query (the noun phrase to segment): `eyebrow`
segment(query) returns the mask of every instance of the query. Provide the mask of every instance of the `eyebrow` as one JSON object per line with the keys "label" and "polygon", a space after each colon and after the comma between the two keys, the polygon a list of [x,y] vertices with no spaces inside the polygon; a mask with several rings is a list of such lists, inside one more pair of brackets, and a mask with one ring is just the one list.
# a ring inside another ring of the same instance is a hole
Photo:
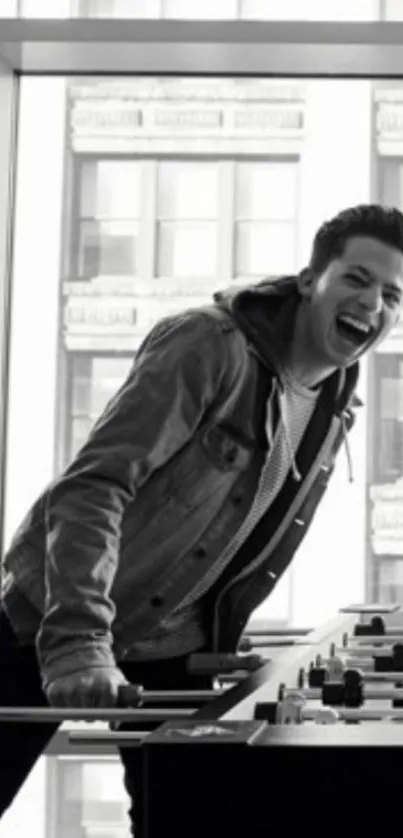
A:
{"label": "eyebrow", "polygon": [[[367,268],[359,264],[349,266],[348,270],[358,271],[360,272],[369,279],[373,281],[376,280],[375,275]],[[388,282],[385,287],[395,291],[402,295],[403,291],[402,287],[394,283]]]}

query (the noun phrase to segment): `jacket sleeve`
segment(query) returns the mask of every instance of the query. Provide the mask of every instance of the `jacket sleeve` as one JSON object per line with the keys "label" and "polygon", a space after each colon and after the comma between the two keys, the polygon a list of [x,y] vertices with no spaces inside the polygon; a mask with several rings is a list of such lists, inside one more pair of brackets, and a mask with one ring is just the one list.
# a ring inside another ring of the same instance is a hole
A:
{"label": "jacket sleeve", "polygon": [[109,593],[118,567],[122,520],[127,506],[154,471],[163,465],[181,449],[191,437],[220,389],[225,365],[224,335],[214,318],[195,310],[159,322],[142,345],[127,380],[107,406],[75,460],[59,479],[54,480],[47,493],[45,507],[46,548],[45,569],[45,611],[36,640],[36,646],[44,688],[56,678],[89,667],[114,666],[112,626],[116,610]]}

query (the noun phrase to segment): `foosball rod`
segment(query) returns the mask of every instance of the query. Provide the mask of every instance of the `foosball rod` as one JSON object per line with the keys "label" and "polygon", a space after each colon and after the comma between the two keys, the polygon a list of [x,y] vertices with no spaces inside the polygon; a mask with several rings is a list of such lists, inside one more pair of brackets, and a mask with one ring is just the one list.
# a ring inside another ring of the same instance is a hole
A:
{"label": "foosball rod", "polygon": [[174,709],[170,708],[145,709],[91,708],[66,708],[0,707],[0,722],[45,723],[60,723],[68,721],[101,722],[162,722],[172,719],[179,719],[191,716],[196,712],[195,708]]}
{"label": "foosball rod", "polygon": [[353,647],[380,644],[384,645],[387,644],[391,645],[395,643],[398,644],[403,644],[403,631],[401,635],[395,632],[383,635],[352,636],[344,635],[342,641],[343,648],[349,648]]}
{"label": "foosball rod", "polygon": [[[364,721],[403,721],[403,708],[368,708],[364,707],[358,708],[333,707],[332,710],[334,710],[340,720],[353,722]],[[314,721],[319,718],[322,711],[314,708],[310,708],[302,707],[300,713],[302,721]]]}
{"label": "foosball rod", "polygon": [[[363,671],[361,668],[361,660],[359,666],[355,660],[351,660],[347,668],[358,669],[364,682],[394,682],[403,681],[403,672],[399,673],[398,671],[380,672]],[[370,661],[369,664],[374,662]]]}
{"label": "foosball rod", "polygon": [[[378,690],[373,690],[365,688],[363,691],[363,696],[365,700],[381,700],[392,701],[396,700],[403,701],[403,689],[395,688],[396,689]],[[308,700],[322,700],[322,689],[319,687],[311,688],[302,688],[300,691],[304,698]]]}
{"label": "foosball rod", "polygon": [[[257,640],[250,637],[244,637],[239,641],[238,648],[239,652],[248,652],[258,648],[283,648],[296,645],[304,645],[302,641],[298,638],[289,636],[285,636],[281,637],[275,637],[271,638],[259,637]],[[307,641],[306,645],[310,645],[308,641]]]}
{"label": "foosball rod", "polygon": [[84,731],[68,731],[68,741],[70,745],[95,746],[115,745],[118,747],[135,747],[141,745],[151,731],[144,731],[139,731]]}
{"label": "foosball rod", "polygon": [[[195,707],[182,708],[163,707],[167,704],[181,704],[185,702],[197,705],[211,701],[227,692],[228,688],[217,688],[209,690],[190,690],[176,691],[164,690],[156,691],[143,689],[140,685],[133,685],[121,686],[118,693],[118,706],[110,708],[50,707],[39,708],[19,707],[0,707],[0,721],[60,721],[80,719],[90,720],[119,721],[145,720],[146,715],[151,720],[159,718],[162,714],[168,718],[175,718],[195,712]],[[148,704],[162,705],[162,709],[143,707]]]}
{"label": "foosball rod", "polygon": [[[345,657],[343,662],[346,668],[359,669],[365,677],[367,674],[369,679],[373,675],[376,680],[379,677],[380,681],[384,677],[391,680],[399,680],[399,670],[392,670],[383,672],[367,671],[374,666],[374,656],[366,658],[360,657]],[[322,664],[326,666],[330,664],[332,658],[322,658]],[[403,678],[403,671],[400,671],[400,677]]]}
{"label": "foosball rod", "polygon": [[243,637],[265,637],[270,638],[272,637],[277,638],[284,637],[288,638],[305,636],[312,632],[313,628],[301,629],[303,628],[281,629],[275,629],[271,630],[262,628],[253,628],[245,630]]}
{"label": "foosball rod", "polygon": [[330,657],[335,655],[338,656],[345,655],[348,653],[358,658],[365,657],[369,658],[372,657],[389,657],[393,652],[394,644],[388,643],[388,645],[381,646],[371,645],[353,647],[347,647],[349,648],[332,646],[332,650]]}

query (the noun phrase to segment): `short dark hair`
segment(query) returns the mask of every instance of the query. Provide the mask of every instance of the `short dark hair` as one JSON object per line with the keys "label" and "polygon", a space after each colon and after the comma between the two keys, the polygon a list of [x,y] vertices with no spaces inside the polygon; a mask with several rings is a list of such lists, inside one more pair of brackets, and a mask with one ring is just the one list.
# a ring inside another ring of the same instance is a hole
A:
{"label": "short dark hair", "polygon": [[341,256],[348,240],[356,236],[370,237],[395,248],[403,253],[403,215],[397,208],[376,204],[367,204],[353,207],[342,211],[332,219],[324,223],[318,230],[314,238],[310,260],[308,268],[315,273],[322,273],[331,261]]}

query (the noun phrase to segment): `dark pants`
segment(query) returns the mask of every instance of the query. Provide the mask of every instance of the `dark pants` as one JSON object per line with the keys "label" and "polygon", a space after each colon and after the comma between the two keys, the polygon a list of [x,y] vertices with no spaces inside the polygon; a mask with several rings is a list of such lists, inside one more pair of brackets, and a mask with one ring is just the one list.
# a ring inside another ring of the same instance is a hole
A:
{"label": "dark pants", "polygon": [[[33,767],[59,726],[54,723],[16,723],[0,722],[0,819],[13,800]],[[35,648],[31,646],[20,646],[4,612],[0,607],[0,706],[37,707],[49,706],[41,685],[40,673]],[[190,676],[186,670],[186,656],[172,660],[146,663],[128,663],[119,665],[128,681],[140,684],[149,689],[207,689],[211,687],[209,676]],[[125,771],[125,787],[131,799],[130,817],[132,834],[138,838],[142,836],[141,777],[141,748],[121,748],[120,755]],[[125,724],[123,729],[129,729],[130,725]],[[136,723],[135,729],[140,729]]]}

